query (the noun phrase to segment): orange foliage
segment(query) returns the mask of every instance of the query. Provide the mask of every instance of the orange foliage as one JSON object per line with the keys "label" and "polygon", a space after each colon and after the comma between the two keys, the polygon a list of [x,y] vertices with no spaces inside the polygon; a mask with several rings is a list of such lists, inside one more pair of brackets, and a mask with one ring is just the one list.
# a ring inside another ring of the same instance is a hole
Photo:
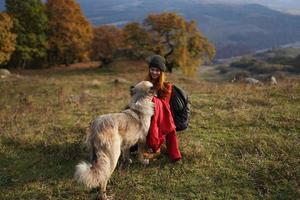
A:
{"label": "orange foliage", "polygon": [[90,44],[92,37],[92,29],[91,25],[87,20],[83,14],[79,5],[76,1],[72,0],[48,0],[46,6],[49,20],[48,29],[49,45],[50,51],[57,61],[57,57],[60,62],[71,63],[77,61],[87,60],[89,57],[89,52]]}
{"label": "orange foliage", "polygon": [[125,43],[130,47],[141,51],[149,44],[149,34],[145,29],[145,28],[140,25],[140,24],[136,22],[132,22],[127,24],[123,27]]}
{"label": "orange foliage", "polygon": [[100,60],[105,63],[109,63],[111,61],[116,50],[124,47],[124,42],[123,31],[115,26],[111,25],[104,25],[98,27],[94,29],[94,37],[92,41],[92,58],[96,60]]}
{"label": "orange foliage", "polygon": [[151,34],[151,36],[149,48],[153,51],[166,57],[167,61],[167,68],[171,71],[173,67],[178,67],[182,68],[184,72],[188,74],[192,74],[199,65],[203,59],[211,60],[215,54],[215,49],[213,45],[209,42],[207,38],[203,36],[199,29],[197,28],[197,24],[193,21],[188,22],[181,16],[174,13],[164,13],[160,14],[152,14],[147,17],[144,22],[145,28],[146,26]]}
{"label": "orange foliage", "polygon": [[4,13],[0,13],[0,64],[7,62],[10,58],[11,55],[15,49],[16,41],[16,34],[12,33],[11,30],[13,26],[13,22],[11,18],[8,14]]}

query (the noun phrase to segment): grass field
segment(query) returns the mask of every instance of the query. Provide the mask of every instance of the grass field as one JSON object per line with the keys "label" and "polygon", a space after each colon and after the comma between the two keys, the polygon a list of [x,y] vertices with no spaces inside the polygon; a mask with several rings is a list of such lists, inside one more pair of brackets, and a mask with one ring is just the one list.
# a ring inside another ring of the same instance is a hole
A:
{"label": "grass field", "polygon": [[[191,97],[192,109],[191,122],[188,130],[178,133],[183,159],[181,163],[172,164],[165,153],[145,167],[138,163],[136,158],[130,168],[120,171],[115,171],[108,185],[108,194],[113,195],[114,199],[127,200],[143,199],[147,200],[166,199],[177,200],[204,199],[300,199],[300,80],[287,80],[280,82],[278,86],[249,87],[244,85],[221,84],[201,81],[199,77],[187,79],[178,73],[168,75],[170,80],[188,91]],[[80,161],[89,159],[84,142],[89,122],[97,115],[122,110],[129,100],[129,86],[143,79],[147,68],[144,63],[119,61],[107,68],[90,68],[62,70],[42,70],[19,72],[24,75],[18,78],[12,77],[0,81],[0,200],[23,199],[92,199],[96,194],[96,190],[89,190],[73,181],[74,166]],[[122,78],[121,84],[115,84],[113,79]]]}

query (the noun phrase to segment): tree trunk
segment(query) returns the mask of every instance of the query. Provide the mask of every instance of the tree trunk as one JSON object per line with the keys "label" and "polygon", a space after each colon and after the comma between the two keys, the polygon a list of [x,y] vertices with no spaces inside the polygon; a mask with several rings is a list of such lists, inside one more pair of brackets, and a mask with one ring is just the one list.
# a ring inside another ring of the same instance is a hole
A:
{"label": "tree trunk", "polygon": [[172,73],[173,69],[173,63],[171,62],[166,62],[167,71],[171,73]]}
{"label": "tree trunk", "polygon": [[172,73],[172,70],[174,66],[173,62],[169,62],[168,59],[168,57],[172,54],[174,50],[173,46],[169,46],[171,47],[171,49],[164,57],[166,60],[166,65],[168,72]]}

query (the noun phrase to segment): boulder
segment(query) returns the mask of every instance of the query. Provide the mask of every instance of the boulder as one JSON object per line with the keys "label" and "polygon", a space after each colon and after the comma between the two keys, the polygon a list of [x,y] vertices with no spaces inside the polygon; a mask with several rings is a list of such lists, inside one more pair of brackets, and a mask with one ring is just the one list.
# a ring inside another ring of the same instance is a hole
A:
{"label": "boulder", "polygon": [[6,69],[0,69],[0,74],[1,78],[4,78],[11,75],[10,71]]}
{"label": "boulder", "polygon": [[131,82],[127,80],[122,78],[117,78],[115,79],[110,83],[116,84],[114,85],[123,84],[128,84]]}

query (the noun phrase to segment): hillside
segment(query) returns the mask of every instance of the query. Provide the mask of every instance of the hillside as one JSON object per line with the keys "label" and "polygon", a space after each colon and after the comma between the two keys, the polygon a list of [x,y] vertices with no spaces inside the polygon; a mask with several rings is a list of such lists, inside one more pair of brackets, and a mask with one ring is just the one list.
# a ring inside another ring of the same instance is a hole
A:
{"label": "hillside", "polygon": [[[186,89],[190,95],[192,109],[190,125],[187,131],[178,133],[183,158],[182,162],[175,165],[170,163],[164,149],[161,156],[147,167],[140,165],[133,154],[134,161],[131,167],[122,171],[116,170],[108,186],[108,194],[113,195],[115,200],[134,199],[160,200],[175,199],[297,199],[299,195],[299,171],[300,145],[299,138],[300,82],[296,80],[282,81],[277,87],[249,87],[242,85],[207,83],[196,78],[186,78],[177,72],[168,76],[171,81]],[[129,100],[128,87],[145,77],[147,67],[144,62],[120,60],[105,68],[72,68],[17,71],[21,76],[13,76],[6,79],[0,79],[0,149],[0,200],[20,199],[25,200],[56,199],[90,199],[96,194],[96,190],[88,190],[73,181],[74,168],[77,163],[89,157],[84,143],[89,122],[98,115],[122,110]],[[129,81],[123,84],[115,84],[113,80],[118,77]]]}
{"label": "hillside", "polygon": [[245,54],[260,49],[270,48],[284,44],[300,41],[300,16],[287,14],[279,12],[258,4],[205,4],[198,1],[167,0],[162,3],[160,0],[146,1],[132,1],[128,2],[123,0],[105,1],[97,1],[97,3],[91,0],[86,1],[79,1],[86,15],[94,25],[107,24],[115,24],[121,26],[131,21],[140,21],[146,17],[149,13],[156,13],[168,11],[172,11],[180,13],[188,19],[193,19],[197,21],[200,28],[204,33],[217,47],[217,57],[222,58]]}
{"label": "hillside", "polygon": [[268,75],[272,75],[279,79],[284,79],[292,77],[299,77],[300,73],[300,48],[286,47],[288,48],[277,48],[271,49],[264,51],[258,52],[254,54],[249,54],[242,56],[235,57],[227,59],[220,59],[211,69],[219,76],[221,80],[229,80],[241,73],[247,76],[249,76],[263,79],[263,77],[267,77]]}
{"label": "hillside", "polygon": [[[172,12],[176,12],[182,15],[189,20],[193,19],[196,20],[200,28],[203,32],[215,45],[217,49],[217,58],[224,58],[251,53],[257,50],[265,49],[275,47],[286,44],[300,41],[300,16],[280,12],[269,8],[260,4],[271,6],[293,9],[290,7],[293,5],[297,6],[299,3],[286,2],[286,5],[279,2],[272,4],[271,1],[264,1],[259,4],[242,4],[241,1],[231,1],[238,4],[230,4],[225,1],[213,1],[195,0],[191,1],[179,0],[167,0],[163,1],[157,0],[148,1],[144,0],[135,0],[131,1],[123,0],[113,0],[109,1],[99,0],[78,0],[85,14],[94,25],[111,24],[122,26],[131,21],[137,21],[141,22],[149,13]],[[0,8],[3,8],[4,0],[0,0]],[[248,1],[251,2],[260,2],[258,1]]]}

